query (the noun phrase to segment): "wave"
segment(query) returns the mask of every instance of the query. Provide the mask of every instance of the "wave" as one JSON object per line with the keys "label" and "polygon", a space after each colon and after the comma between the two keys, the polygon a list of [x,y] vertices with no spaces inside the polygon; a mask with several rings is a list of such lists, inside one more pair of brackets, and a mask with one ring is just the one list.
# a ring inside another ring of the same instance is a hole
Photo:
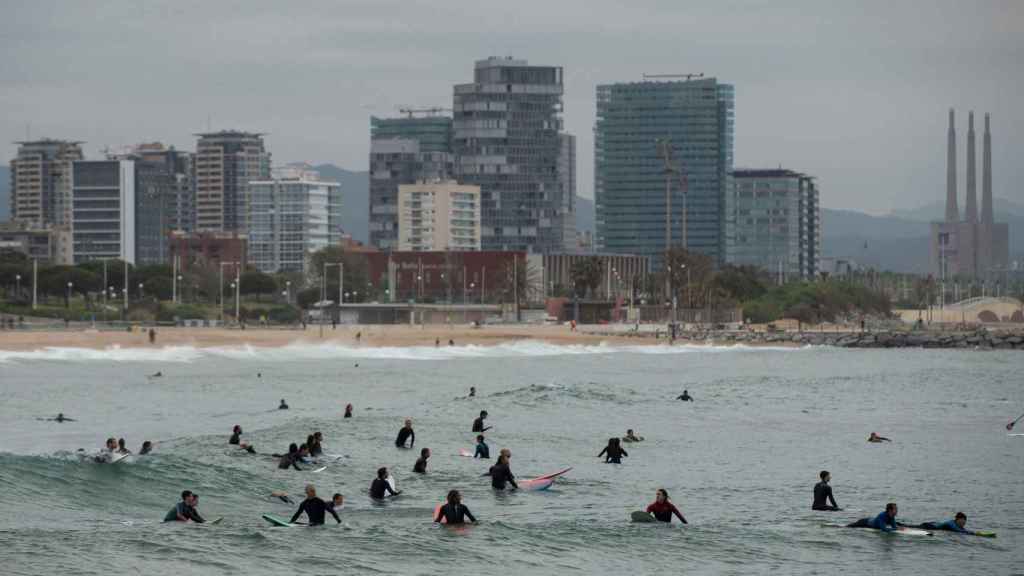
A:
{"label": "wave", "polygon": [[629,353],[638,354],[676,354],[792,351],[802,349],[793,347],[754,347],[737,344],[728,346],[700,345],[619,345],[601,344],[597,345],[557,344],[530,340],[491,345],[387,347],[359,347],[334,344],[293,343],[278,347],[255,347],[250,345],[225,347],[170,346],[158,348],[126,348],[112,346],[101,349],[68,347],[46,347],[34,350],[16,351],[0,350],[0,363],[52,361],[75,362],[118,362],[191,363],[206,358],[218,358],[236,360],[258,360],[269,363],[302,360],[368,359],[387,359],[432,361],[471,358],[549,357]]}

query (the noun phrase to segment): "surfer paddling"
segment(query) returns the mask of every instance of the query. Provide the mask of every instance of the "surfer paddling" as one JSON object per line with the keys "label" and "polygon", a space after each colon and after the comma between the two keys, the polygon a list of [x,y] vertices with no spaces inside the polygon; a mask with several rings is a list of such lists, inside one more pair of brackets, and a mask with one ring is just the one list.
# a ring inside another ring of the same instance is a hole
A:
{"label": "surfer paddling", "polygon": [[978,532],[967,530],[965,527],[967,520],[966,514],[962,512],[957,512],[953,518],[945,521],[933,522],[927,522],[912,526],[920,529],[938,531],[947,531],[972,535],[979,535]]}
{"label": "surfer paddling", "polygon": [[625,436],[621,440],[624,442],[640,442],[645,439],[641,436],[636,436],[633,429],[628,429]]}
{"label": "surfer paddling", "polygon": [[198,501],[198,496],[189,490],[184,490],[181,494],[182,501],[177,503],[167,514],[164,519],[165,522],[171,522],[175,521],[186,522],[191,521],[199,523],[204,523],[205,521],[196,509]]}
{"label": "surfer paddling", "polygon": [[868,439],[868,442],[873,443],[891,442],[891,439],[884,437],[880,436],[875,432],[871,432]]}
{"label": "surfer paddling", "polygon": [[896,503],[888,503],[884,511],[873,518],[868,517],[860,519],[846,526],[848,527],[855,528],[872,528],[887,532],[895,531],[898,528],[896,520],[898,508]]}

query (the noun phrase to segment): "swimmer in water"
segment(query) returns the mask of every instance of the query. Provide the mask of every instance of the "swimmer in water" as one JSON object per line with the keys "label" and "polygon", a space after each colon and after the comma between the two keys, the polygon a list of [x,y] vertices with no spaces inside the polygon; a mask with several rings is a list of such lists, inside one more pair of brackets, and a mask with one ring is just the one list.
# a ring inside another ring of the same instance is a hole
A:
{"label": "swimmer in water", "polygon": [[332,510],[339,510],[343,508],[344,504],[344,499],[343,495],[339,493],[334,493],[331,501],[327,503],[328,508]]}
{"label": "swimmer in water", "polygon": [[670,523],[674,514],[684,524],[688,523],[678,509],[670,500],[666,490],[663,488],[659,488],[656,493],[656,500],[646,508],[646,512],[651,514],[660,522]]}
{"label": "swimmer in water", "polygon": [[884,437],[879,436],[877,433],[873,432],[869,435],[868,442],[872,443],[891,442],[891,439]]}
{"label": "swimmer in water", "polygon": [[694,401],[693,397],[689,395],[687,390],[684,389],[684,391],[681,395],[677,397],[678,400],[685,401],[683,402],[688,401],[692,402]]}
{"label": "swimmer in water", "polygon": [[278,408],[280,410],[285,410],[289,409],[289,407],[285,400],[286,399],[281,398],[280,404]]}
{"label": "swimmer in water", "polygon": [[485,442],[485,437],[481,434],[476,436],[477,443],[474,454],[474,458],[489,459],[489,446]]}
{"label": "swimmer in water", "polygon": [[293,468],[296,470],[301,471],[302,469],[297,465],[301,458],[301,454],[299,448],[295,443],[290,443],[288,454],[281,456],[278,465],[278,469],[284,469]]}
{"label": "swimmer in water", "polygon": [[819,475],[821,481],[814,486],[814,494],[812,506],[812,510],[819,511],[840,511],[841,509],[837,504],[832,493],[832,489],[829,484],[832,475],[827,471],[821,471]]}
{"label": "swimmer in water", "polygon": [[353,405],[350,403],[346,405],[343,418],[350,418],[352,417]]}
{"label": "swimmer in water", "polygon": [[898,511],[898,506],[894,503],[888,503],[884,511],[873,518],[869,517],[860,519],[846,526],[854,528],[872,528],[888,532],[897,530],[897,524],[896,519]]}
{"label": "swimmer in water", "polygon": [[633,429],[628,429],[626,435],[622,439],[622,441],[627,442],[639,442],[645,439],[641,436],[635,436]]}
{"label": "swimmer in water", "polygon": [[118,441],[118,445],[117,454],[131,454],[132,452],[126,448],[126,443],[124,438],[120,438]]}
{"label": "swimmer in water", "polygon": [[369,490],[370,497],[379,500],[384,498],[387,492],[393,495],[401,494],[401,491],[395,491],[387,481],[388,473],[388,469],[385,467],[380,467],[377,472],[377,478],[373,480]]}
{"label": "swimmer in water", "polygon": [[447,496],[447,503],[440,507],[434,521],[439,524],[443,519],[448,526],[464,524],[467,517],[474,525],[477,521],[468,508],[462,504],[461,493],[457,490],[451,490]]}
{"label": "swimmer in water", "polygon": [[152,442],[147,440],[143,442],[143,443],[138,454],[143,455],[149,454],[152,450],[153,446]]}
{"label": "swimmer in water", "polygon": [[243,432],[240,425],[235,425],[233,428],[233,432],[229,440],[229,445],[236,445],[250,453],[255,454],[254,447],[247,443],[240,441],[240,437]]}
{"label": "swimmer in water", "polygon": [[476,395],[476,390],[474,386],[471,386],[469,392],[468,397],[475,397]]}
{"label": "swimmer in water", "polygon": [[429,448],[422,448],[420,457],[417,460],[414,465],[413,471],[414,473],[425,474],[428,460],[431,455],[431,452]]}
{"label": "swimmer in water", "polygon": [[396,438],[395,445],[400,448],[405,448],[405,442],[410,439],[408,448],[413,448],[415,441],[415,434],[412,425],[412,419],[406,419],[403,428],[401,428]]}
{"label": "swimmer in water", "polygon": [[329,513],[333,516],[337,523],[341,523],[340,519],[332,506],[316,496],[316,492],[315,488],[312,484],[308,484],[305,488],[306,498],[300,505],[298,509],[291,518],[290,523],[295,523],[298,518],[305,512],[310,526],[323,525],[325,520],[325,514]]}
{"label": "swimmer in water", "polygon": [[621,443],[619,438],[610,438],[607,445],[598,455],[598,457],[605,456],[605,463],[612,463],[621,464],[621,457],[628,457],[628,453],[621,447]]}
{"label": "swimmer in water", "polygon": [[159,371],[149,376],[151,378],[158,378],[164,376],[161,374],[163,373]]}
{"label": "swimmer in water", "polygon": [[60,423],[67,422],[73,422],[76,420],[66,417],[65,417],[63,413],[60,413],[54,418],[50,420]]}

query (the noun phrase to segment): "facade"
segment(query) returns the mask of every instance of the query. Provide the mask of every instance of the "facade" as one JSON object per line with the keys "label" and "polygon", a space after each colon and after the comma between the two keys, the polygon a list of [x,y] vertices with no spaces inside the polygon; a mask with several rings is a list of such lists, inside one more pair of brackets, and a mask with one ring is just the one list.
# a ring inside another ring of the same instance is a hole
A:
{"label": "facade", "polygon": [[247,230],[247,200],[250,181],[270,179],[271,154],[265,149],[262,134],[237,131],[222,131],[211,133],[198,134],[194,166],[195,196],[195,230],[244,234]]}
{"label": "facade", "polygon": [[308,254],[341,242],[342,193],[338,182],[319,181],[319,174],[307,165],[293,165],[274,171],[272,180],[259,180],[250,182],[249,219],[249,262],[263,272],[306,272]]}
{"label": "facade", "polygon": [[728,264],[754,266],[768,271],[782,279],[814,279],[821,269],[821,225],[819,191],[813,177],[786,169],[767,169],[763,170],[734,170],[728,204],[729,212],[726,216],[727,225],[725,259]]}
{"label": "facade", "polygon": [[199,232],[188,233],[182,232],[171,232],[170,237],[170,258],[180,257],[182,269],[190,268],[194,265],[218,263],[239,262],[244,266],[248,261],[248,242],[246,236],[233,233]]}
{"label": "facade", "polygon": [[194,229],[195,221],[194,153],[177,150],[173,147],[166,147],[160,143],[147,143],[135,146],[130,153],[139,165],[145,165],[146,169],[163,175],[166,199],[166,227],[172,230],[190,232]]}
{"label": "facade", "polygon": [[969,113],[968,126],[966,184],[966,209],[962,218],[958,206],[955,113],[950,109],[947,136],[947,181],[945,221],[931,223],[930,251],[932,275],[942,281],[958,278],[986,281],[1004,277],[1008,269],[1009,256],[1008,251],[1009,237],[1008,224],[994,222],[992,187],[991,145],[990,118],[986,113],[983,139],[982,192],[980,215],[978,209],[976,185],[975,138],[973,111]]}
{"label": "facade", "polygon": [[459,302],[487,304],[513,301],[513,263],[517,261],[521,270],[525,265],[527,253],[515,251],[420,252],[404,251],[365,253],[370,282],[383,302]]}
{"label": "facade", "polygon": [[71,194],[72,202],[71,219],[72,261],[76,264],[92,260],[120,259],[136,264],[136,194],[135,163],[131,160],[112,160],[90,161],[81,160],[72,163]]}
{"label": "facade", "polygon": [[38,225],[31,222],[11,221],[9,222],[0,222],[0,252],[11,251],[23,254],[29,258],[38,260],[43,263],[55,263],[56,251],[56,238],[52,227]]}
{"label": "facade", "polygon": [[484,250],[504,250],[542,252],[562,251],[574,244],[574,235],[565,236],[574,221],[574,190],[567,190],[574,182],[574,178],[558,172],[566,169],[564,149],[573,142],[563,140],[563,71],[561,67],[531,66],[524,60],[493,57],[475,62],[473,83],[455,85],[453,103],[453,150],[456,156],[455,177],[460,183],[478,185],[481,190],[482,246]]}
{"label": "facade", "polygon": [[[711,77],[681,81],[648,81],[602,85],[597,86],[597,112],[595,126],[595,188],[597,247],[599,251],[638,254],[653,257],[659,267],[667,248],[680,247],[704,253],[720,265],[724,260],[726,202],[733,164],[734,88]],[[666,195],[666,163],[658,143],[666,141],[671,145],[671,169],[669,191]]]}
{"label": "facade", "polygon": [[620,297],[628,299],[631,292],[638,293],[645,284],[644,280],[650,271],[650,257],[621,254],[594,254],[564,253],[543,255],[541,264],[542,278],[546,296],[551,296],[572,291],[574,284],[572,273],[574,265],[587,259],[596,258],[600,261],[604,272],[604,279],[597,288],[592,298],[608,300]]}
{"label": "facade", "polygon": [[461,251],[480,250],[481,245],[480,226],[480,187],[471,185],[461,185],[453,181],[439,181],[399,185],[398,204],[398,249],[402,251],[437,251],[454,250]]}
{"label": "facade", "polygon": [[397,118],[371,118],[369,237],[371,245],[387,250],[398,248],[398,187],[403,184],[450,178],[452,173],[451,137],[452,131],[452,119],[444,116],[415,117],[411,116]]}
{"label": "facade", "polygon": [[18,142],[17,156],[10,161],[10,216],[13,221],[32,222],[42,225],[51,224],[65,225],[69,222],[70,208],[69,198],[70,188],[69,178],[72,162],[83,159],[81,142],[49,139]]}

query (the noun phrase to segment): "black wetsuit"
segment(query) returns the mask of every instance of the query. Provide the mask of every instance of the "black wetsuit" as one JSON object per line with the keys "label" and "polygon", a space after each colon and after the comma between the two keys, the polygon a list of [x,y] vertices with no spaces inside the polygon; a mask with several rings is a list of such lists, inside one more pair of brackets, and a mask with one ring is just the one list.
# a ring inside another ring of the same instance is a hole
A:
{"label": "black wetsuit", "polygon": [[415,434],[412,428],[403,427],[399,432],[395,442],[396,447],[405,447],[406,440],[411,438],[408,448],[413,448],[415,441]]}
{"label": "black wetsuit", "polygon": [[619,446],[610,446],[605,447],[599,454],[598,457],[605,455],[606,457],[605,463],[621,463],[621,458],[624,456],[629,456],[627,452]]}
{"label": "black wetsuit", "polygon": [[301,471],[297,464],[301,457],[298,452],[287,454],[281,457],[278,466],[279,469],[287,469],[291,467],[297,470]]}
{"label": "black wetsuit", "polygon": [[233,433],[229,440],[229,444],[234,445],[239,445],[240,443],[240,433]]}
{"label": "black wetsuit", "polygon": [[489,459],[489,446],[483,442],[479,442],[476,446],[474,457],[476,458]]}
{"label": "black wetsuit", "polygon": [[370,497],[376,499],[384,499],[386,492],[395,495],[396,493],[385,479],[378,478],[373,480],[370,489]]}
{"label": "black wetsuit", "polygon": [[513,487],[518,488],[517,484],[515,483],[514,476],[511,472],[508,464],[497,464],[490,469],[492,488],[502,490],[506,488],[506,483],[510,483]]}
{"label": "black wetsuit", "polygon": [[205,521],[198,513],[195,508],[182,501],[169,511],[165,517],[164,522],[179,521],[178,515],[198,523],[204,523]]}
{"label": "black wetsuit", "polygon": [[[831,488],[826,482],[822,481],[814,486],[814,497],[812,505],[812,510],[825,511],[833,511],[840,510],[834,499]],[[831,505],[827,504],[831,500]]]}
{"label": "black wetsuit", "polygon": [[483,432],[491,428],[489,427],[484,427],[484,419],[481,417],[479,417],[474,420],[472,427],[472,432]]}
{"label": "black wetsuit", "polygon": [[329,506],[327,502],[317,497],[308,498],[301,503],[298,509],[289,522],[294,523],[304,511],[308,519],[309,526],[325,524],[325,513],[329,512],[335,519],[340,524],[340,519],[334,510],[333,506]]}
{"label": "black wetsuit", "polygon": [[441,507],[434,521],[439,523],[443,517],[448,525],[453,525],[464,524],[467,517],[472,522],[476,522],[475,518],[467,507],[461,504],[455,504],[447,503]]}
{"label": "black wetsuit", "polygon": [[314,442],[312,446],[309,447],[310,456],[322,456],[323,452],[321,444],[318,442]]}
{"label": "black wetsuit", "polygon": [[414,465],[413,472],[415,473],[426,474],[427,459],[421,456]]}

